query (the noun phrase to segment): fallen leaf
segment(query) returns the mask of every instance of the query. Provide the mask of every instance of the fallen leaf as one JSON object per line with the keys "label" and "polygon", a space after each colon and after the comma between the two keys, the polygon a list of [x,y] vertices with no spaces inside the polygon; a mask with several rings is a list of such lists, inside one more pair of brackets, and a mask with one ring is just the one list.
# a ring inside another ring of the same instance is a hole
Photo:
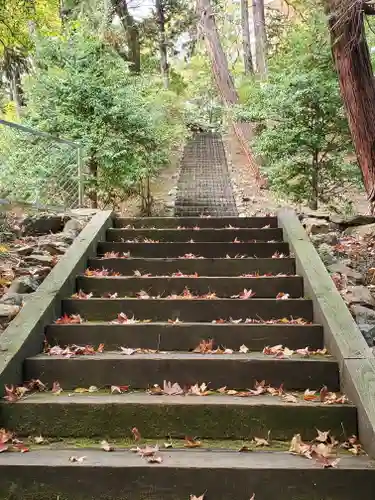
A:
{"label": "fallen leaf", "polygon": [[129,390],[129,386],[125,385],[119,386],[112,385],[110,389],[112,395],[113,394],[117,393],[121,394],[128,391]]}
{"label": "fallen leaf", "polygon": [[98,392],[99,390],[100,389],[96,386],[93,385],[89,387],[88,392],[91,393]]}
{"label": "fallen leaf", "polygon": [[301,436],[300,434],[296,434],[292,439],[290,445],[289,452],[292,454],[299,455],[309,459],[313,459],[312,458],[311,451],[312,453],[311,445],[307,444],[302,441]]}
{"label": "fallen leaf", "polygon": [[254,436],[253,440],[255,444],[256,447],[270,446],[270,445],[267,439],[255,437]]}
{"label": "fallen leaf", "polygon": [[204,500],[205,494],[206,493],[202,494],[202,495],[198,497],[195,495],[190,495],[190,500]]}
{"label": "fallen leaf", "polygon": [[316,441],[324,443],[328,441],[330,431],[321,431],[317,429],[316,429],[318,434],[315,438]]}
{"label": "fallen leaf", "polygon": [[46,440],[43,438],[44,437],[40,435],[40,436],[33,437],[35,438],[33,439],[36,445],[37,444],[41,444]]}
{"label": "fallen leaf", "polygon": [[70,315],[64,314],[64,315],[56,320],[55,319],[55,324],[80,324],[84,322],[84,321],[79,314],[74,314]]}
{"label": "fallen leaf", "polygon": [[244,344],[240,346],[239,351],[241,353],[245,353],[245,354],[249,352],[249,348],[245,345]]}
{"label": "fallen leaf", "polygon": [[84,463],[82,462],[88,457],[84,456],[79,457],[77,456],[70,456],[69,459],[70,462],[80,463]]}
{"label": "fallen leaf", "polygon": [[279,292],[276,297],[277,300],[286,300],[290,298],[290,294],[282,292]]}
{"label": "fallen leaf", "polygon": [[163,462],[163,460],[161,456],[152,456],[148,457],[145,457],[148,463],[159,463],[159,464]]}
{"label": "fallen leaf", "polygon": [[135,426],[131,431],[133,435],[134,440],[136,441],[140,441],[141,439],[141,435],[139,431]]}
{"label": "fallen leaf", "polygon": [[51,392],[56,395],[60,395],[63,390],[61,387],[59,382],[54,380]]}
{"label": "fallen leaf", "polygon": [[194,448],[201,447],[202,445],[201,441],[200,441],[195,438],[189,437],[185,437],[184,443],[184,447],[189,448]]}
{"label": "fallen leaf", "polygon": [[172,384],[172,383],[168,381],[168,382],[164,380],[163,385],[163,393],[167,395],[179,395],[184,394],[184,391],[183,390],[178,383],[176,383]]}
{"label": "fallen leaf", "polygon": [[306,389],[304,393],[303,399],[307,401],[312,401],[316,399],[316,391],[312,391],[308,389]]}
{"label": "fallen leaf", "polygon": [[138,448],[137,451],[138,454],[143,457],[150,457],[155,455],[159,450],[158,444],[153,447],[149,446],[145,446],[144,448]]}
{"label": "fallen leaf", "polygon": [[131,355],[137,352],[137,350],[136,349],[120,347],[121,351],[121,354],[127,355]]}
{"label": "fallen leaf", "polygon": [[101,449],[102,449],[107,452],[109,452],[114,451],[114,447],[109,444],[106,440],[102,440],[101,443]]}

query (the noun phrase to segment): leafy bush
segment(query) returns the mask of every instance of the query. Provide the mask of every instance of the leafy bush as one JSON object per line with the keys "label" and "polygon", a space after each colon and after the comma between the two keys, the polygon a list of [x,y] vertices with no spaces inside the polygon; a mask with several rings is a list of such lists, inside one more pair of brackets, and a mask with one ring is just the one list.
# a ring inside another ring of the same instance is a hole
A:
{"label": "leafy bush", "polygon": [[266,82],[254,81],[246,87],[247,100],[238,113],[242,119],[258,122],[260,132],[253,144],[255,150],[264,160],[264,169],[272,186],[277,192],[298,202],[309,201],[312,208],[316,208],[319,200],[326,202],[331,198],[339,195],[342,187],[359,179],[359,169],[354,168],[348,159],[353,152],[347,122],[342,105],[337,81],[331,57],[324,19],[312,15],[307,23],[294,26],[292,31],[288,32],[284,51],[271,59],[269,76]]}
{"label": "leafy bush", "polygon": [[[81,28],[77,27],[66,36],[41,39],[37,45],[35,73],[26,81],[26,92],[27,106],[24,123],[58,137],[68,138],[82,145],[87,191],[93,205],[110,203],[134,190],[143,179],[153,175],[168,162],[169,152],[185,137],[177,95],[162,89],[160,78],[151,75],[131,76],[123,60],[107,45]],[[51,142],[27,137],[20,138],[19,134],[7,133],[8,144],[4,147],[4,139],[0,143],[3,163],[0,185],[11,188],[16,184],[25,192],[30,191],[30,180],[38,178],[48,178],[49,174],[66,169],[69,177],[76,171],[76,150],[68,147],[51,148]]]}

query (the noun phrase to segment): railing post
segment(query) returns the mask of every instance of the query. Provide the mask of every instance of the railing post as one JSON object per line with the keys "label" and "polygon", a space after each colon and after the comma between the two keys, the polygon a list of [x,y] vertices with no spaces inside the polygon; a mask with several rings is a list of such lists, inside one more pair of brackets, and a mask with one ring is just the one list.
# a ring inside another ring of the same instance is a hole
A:
{"label": "railing post", "polygon": [[82,149],[80,145],[77,149],[77,153],[78,173],[78,202],[79,208],[83,208],[84,188],[83,167]]}

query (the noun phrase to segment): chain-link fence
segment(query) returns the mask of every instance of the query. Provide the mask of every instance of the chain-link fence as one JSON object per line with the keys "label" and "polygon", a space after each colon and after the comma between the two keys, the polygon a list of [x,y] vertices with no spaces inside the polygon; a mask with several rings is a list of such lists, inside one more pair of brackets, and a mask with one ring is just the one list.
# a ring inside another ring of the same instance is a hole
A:
{"label": "chain-link fence", "polygon": [[83,206],[83,183],[81,150],[80,145],[72,141],[55,137],[40,131],[15,123],[0,119],[0,198],[9,200],[11,202],[30,204],[37,208],[77,208]]}

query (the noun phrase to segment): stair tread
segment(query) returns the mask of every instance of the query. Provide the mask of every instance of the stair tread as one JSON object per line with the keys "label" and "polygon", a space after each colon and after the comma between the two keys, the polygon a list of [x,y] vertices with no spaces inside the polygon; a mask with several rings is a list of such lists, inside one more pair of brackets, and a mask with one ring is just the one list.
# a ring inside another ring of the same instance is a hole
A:
{"label": "stair tread", "polygon": [[[225,395],[211,395],[207,396],[179,395],[161,395],[155,396],[142,392],[118,394],[88,393],[83,394],[66,391],[57,396],[51,393],[37,393],[29,395],[26,399],[22,399],[16,403],[19,405],[51,404],[62,405],[86,404],[90,405],[94,404],[99,405],[137,405],[158,406],[162,405],[185,406],[244,406],[248,407],[261,406],[275,407],[276,406],[283,406],[291,408],[341,408],[344,412],[347,407],[351,412],[355,405],[349,403],[343,404],[325,404],[318,401],[309,401],[299,400],[295,403],[287,403],[279,398],[268,395],[262,395],[251,397],[241,397]],[[294,390],[292,394],[298,394],[302,397],[304,393],[298,393]],[[9,404],[5,402],[1,404]]]}
{"label": "stair tread", "polygon": [[152,360],[191,360],[191,361],[204,359],[208,362],[223,361],[257,361],[286,363],[291,362],[323,363],[332,364],[338,364],[334,358],[321,356],[315,356],[306,357],[298,356],[281,359],[265,355],[259,352],[224,354],[205,354],[189,352],[176,352],[144,354],[135,353],[131,355],[125,355],[115,351],[106,351],[97,355],[75,356],[68,358],[63,356],[55,355],[51,356],[43,353],[27,358],[29,360],[64,360],[70,363],[76,361],[82,362],[84,361],[88,362],[104,360],[122,360],[125,362],[129,360],[141,360],[145,359]]}
{"label": "stair tread", "polygon": [[[230,450],[215,450],[199,449],[189,450],[169,449],[159,451],[163,458],[163,462],[157,465],[148,463],[136,454],[127,450],[117,450],[110,453],[106,453],[99,449],[85,448],[72,448],[68,449],[35,449],[30,453],[0,453],[0,467],[5,466],[11,467],[15,465],[30,467],[64,467],[95,468],[99,467],[120,468],[169,468],[174,469],[178,468],[211,469],[269,469],[279,470],[292,469],[301,470],[314,469],[322,474],[331,475],[324,469],[319,467],[314,460],[310,460],[283,452],[271,451],[259,451],[252,453],[240,453]],[[368,456],[348,456],[344,455],[341,459],[337,470],[344,469],[368,469],[375,472],[375,464]],[[82,464],[71,463],[68,458],[73,455],[86,457]]]}

